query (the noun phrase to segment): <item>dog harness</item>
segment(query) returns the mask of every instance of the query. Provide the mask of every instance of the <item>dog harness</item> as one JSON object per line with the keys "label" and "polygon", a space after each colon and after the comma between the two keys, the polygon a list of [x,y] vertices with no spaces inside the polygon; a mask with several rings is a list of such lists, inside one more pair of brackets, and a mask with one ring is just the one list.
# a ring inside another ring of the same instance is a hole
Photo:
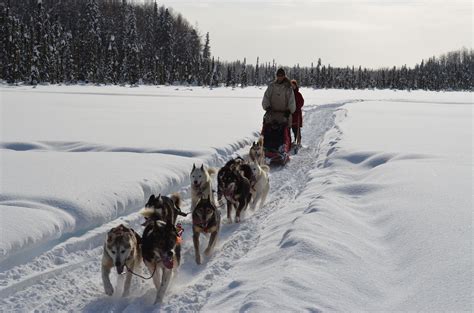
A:
{"label": "dog harness", "polygon": [[224,195],[226,199],[230,199],[234,200],[234,194],[235,188],[233,187],[231,188],[226,188],[224,192]]}
{"label": "dog harness", "polygon": [[177,235],[176,244],[179,245],[182,243],[182,235],[184,231],[184,230],[181,223],[177,223],[176,228]]}
{"label": "dog harness", "polygon": [[204,232],[207,233],[209,232],[208,225],[208,223],[204,222],[199,220],[199,221],[194,222],[193,225],[197,226],[203,229]]}

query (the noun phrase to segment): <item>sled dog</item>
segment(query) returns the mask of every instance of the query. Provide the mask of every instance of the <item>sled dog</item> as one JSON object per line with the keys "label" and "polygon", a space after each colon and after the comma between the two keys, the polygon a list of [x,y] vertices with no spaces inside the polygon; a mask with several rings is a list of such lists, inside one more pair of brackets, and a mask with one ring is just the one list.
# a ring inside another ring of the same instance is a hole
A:
{"label": "sled dog", "polygon": [[201,197],[206,197],[210,199],[214,205],[212,186],[212,175],[216,174],[216,170],[213,168],[204,168],[204,164],[199,168],[197,168],[194,163],[190,174],[191,190],[191,211],[194,209]]}
{"label": "sled dog", "polygon": [[240,222],[240,215],[242,211],[246,209],[251,199],[251,182],[244,176],[240,170],[240,166],[237,167],[232,160],[219,170],[218,177],[218,195],[220,200],[224,197],[227,202],[227,217],[230,223],[232,222],[231,213],[234,206],[236,211],[235,220],[236,222]]}
{"label": "sled dog", "polygon": [[181,255],[181,248],[177,231],[175,225],[171,223],[151,217],[144,230],[142,238],[142,250],[143,260],[151,275],[157,292],[155,300],[155,303],[161,303],[167,290],[173,274],[173,269],[179,267]]}
{"label": "sled dog", "polygon": [[178,215],[182,216],[186,216],[187,214],[182,212],[180,208],[181,202],[181,196],[177,193],[173,193],[170,197],[158,195],[158,197],[152,194],[149,199],[144,208],[140,212],[145,218],[146,221],[141,226],[147,226],[150,222],[159,220],[176,225],[176,220]]}
{"label": "sled dog", "polygon": [[265,165],[265,157],[263,141],[264,140],[263,136],[260,136],[257,142],[254,142],[251,147],[249,153],[250,160],[257,163],[261,165]]}
{"label": "sled dog", "polygon": [[214,205],[209,198],[201,198],[194,209],[192,213],[193,231],[193,239],[195,254],[195,260],[197,264],[201,264],[201,259],[199,245],[199,241],[200,233],[211,233],[208,245],[204,252],[207,257],[212,253],[212,249],[214,248],[220,228],[220,222],[221,218],[220,213]]}
{"label": "sled dog", "polygon": [[228,176],[232,171],[236,170],[240,172],[245,177],[249,175],[253,175],[253,174],[250,168],[245,167],[244,169],[245,173],[241,170],[241,166],[246,163],[244,159],[239,156],[237,158],[229,160],[218,172],[217,180],[218,186],[218,201],[221,202],[224,195],[225,186],[224,177]]}
{"label": "sled dog", "polygon": [[256,207],[258,202],[260,201],[259,208],[262,208],[264,204],[270,188],[269,181],[269,175],[268,177],[269,167],[266,165],[261,165],[255,162],[248,163],[251,168],[255,179],[255,184],[253,184],[253,189],[254,191],[252,199],[252,209],[254,210]]}
{"label": "sled dog", "polygon": [[132,229],[122,224],[114,228],[113,228],[107,233],[103,251],[101,270],[103,283],[105,292],[109,296],[113,294],[114,290],[109,277],[111,269],[115,266],[119,275],[123,273],[125,266],[127,269],[126,277],[124,282],[123,295],[124,297],[128,295],[130,287],[132,274],[128,269],[133,270],[138,267],[141,261],[141,247],[140,249],[141,240],[140,236]]}

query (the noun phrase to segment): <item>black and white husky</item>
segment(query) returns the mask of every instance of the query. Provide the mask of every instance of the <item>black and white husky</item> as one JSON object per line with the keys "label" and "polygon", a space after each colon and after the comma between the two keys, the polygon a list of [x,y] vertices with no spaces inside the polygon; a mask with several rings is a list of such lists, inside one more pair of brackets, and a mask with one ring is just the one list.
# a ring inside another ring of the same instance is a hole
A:
{"label": "black and white husky", "polygon": [[142,248],[143,260],[153,278],[153,282],[157,291],[155,303],[161,303],[167,290],[173,274],[173,269],[176,269],[180,265],[181,250],[175,225],[158,220],[154,220],[148,223],[143,233],[142,240]]}
{"label": "black and white husky", "polygon": [[187,216],[187,214],[182,212],[180,208],[181,204],[181,197],[177,192],[168,197],[159,195],[156,198],[153,193],[150,197],[145,206],[139,213],[144,216],[146,220],[141,226],[146,226],[149,221],[155,220],[159,220],[176,225],[176,220],[178,215],[183,216]]}
{"label": "black and white husky", "polygon": [[[240,222],[240,218],[241,212],[245,210],[250,202],[252,196],[251,183],[248,178],[244,175],[246,171],[242,171],[240,167],[247,166],[240,158],[228,161],[225,166],[220,169],[218,173],[218,197],[220,202],[224,196],[227,202],[227,218],[230,223],[232,222],[231,214],[234,207],[236,212],[235,217],[235,222]],[[250,168],[248,168],[249,174],[250,176],[252,174]]]}
{"label": "black and white husky", "polygon": [[111,269],[115,266],[118,274],[122,274],[126,266],[127,270],[123,291],[123,296],[127,296],[129,293],[132,275],[131,271],[138,267],[141,262],[141,251],[140,247],[141,239],[139,235],[132,229],[122,225],[113,228],[107,233],[103,251],[101,270],[103,283],[105,292],[109,296],[113,294],[114,290],[109,277]]}
{"label": "black and white husky", "polygon": [[169,197],[159,195],[158,197],[152,195],[144,208],[139,212],[145,217],[146,221],[142,224],[145,228],[142,237],[142,252],[143,260],[153,278],[154,284],[157,290],[157,294],[155,299],[155,303],[161,303],[172,277],[173,271],[179,266],[181,257],[181,248],[179,235],[176,226],[177,215],[187,216],[179,208],[181,200],[179,194],[174,194]]}

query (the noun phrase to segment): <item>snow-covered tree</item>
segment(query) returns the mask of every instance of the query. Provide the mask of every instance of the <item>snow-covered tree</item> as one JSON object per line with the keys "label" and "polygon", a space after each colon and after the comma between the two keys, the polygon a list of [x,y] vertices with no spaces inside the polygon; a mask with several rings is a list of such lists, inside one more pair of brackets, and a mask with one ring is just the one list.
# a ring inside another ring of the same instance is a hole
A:
{"label": "snow-covered tree", "polygon": [[137,84],[139,80],[139,63],[140,45],[138,41],[136,22],[135,10],[133,6],[127,4],[126,9],[126,28],[124,40],[124,58],[121,71],[123,76],[123,81],[129,83],[133,85]]}

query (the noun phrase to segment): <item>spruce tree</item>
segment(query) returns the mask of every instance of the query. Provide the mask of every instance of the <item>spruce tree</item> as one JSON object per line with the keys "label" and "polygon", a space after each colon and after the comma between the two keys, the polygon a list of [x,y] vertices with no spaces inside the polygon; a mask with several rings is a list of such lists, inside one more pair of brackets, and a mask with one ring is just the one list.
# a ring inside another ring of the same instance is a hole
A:
{"label": "spruce tree", "polygon": [[126,24],[124,40],[124,57],[121,71],[123,76],[123,82],[128,83],[132,85],[136,85],[139,80],[139,52],[140,52],[137,33],[135,12],[133,6],[127,4],[126,9]]}
{"label": "spruce tree", "polygon": [[83,47],[85,50],[84,77],[86,81],[95,82],[99,82],[99,66],[101,61],[101,40],[99,22],[101,18],[98,6],[97,0],[87,0],[86,6],[84,24],[86,28],[86,32],[83,43]]}
{"label": "spruce tree", "polygon": [[210,83],[210,73],[211,69],[210,58],[210,44],[209,33],[206,33],[206,37],[204,46],[202,54],[203,65],[203,74],[204,78],[203,80],[205,85],[209,85]]}

